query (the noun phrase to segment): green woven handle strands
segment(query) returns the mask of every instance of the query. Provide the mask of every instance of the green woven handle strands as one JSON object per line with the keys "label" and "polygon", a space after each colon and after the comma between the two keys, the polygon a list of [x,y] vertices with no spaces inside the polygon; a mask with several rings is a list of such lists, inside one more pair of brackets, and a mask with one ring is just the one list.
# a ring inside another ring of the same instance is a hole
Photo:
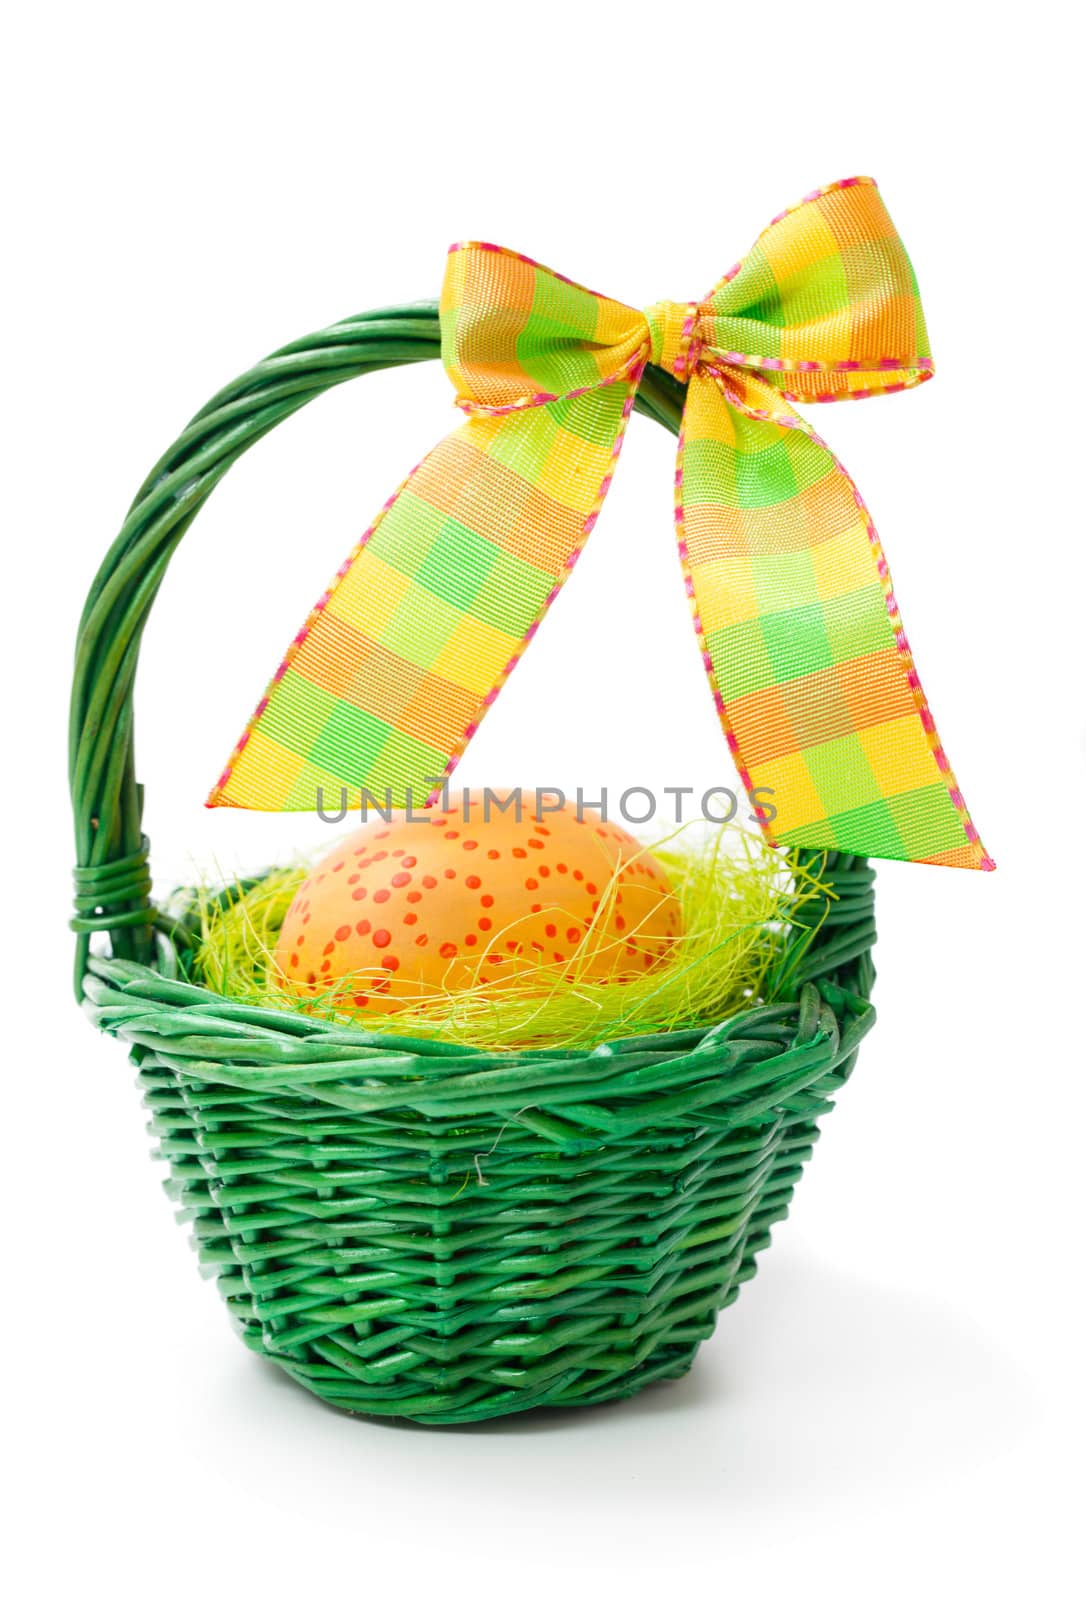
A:
{"label": "green woven handle strands", "polygon": [[[574,1049],[488,1053],[438,1040],[407,1039],[220,997],[188,979],[198,926],[154,908],[133,750],[133,685],[142,630],[172,554],[215,484],[253,443],[325,390],[361,374],[439,356],[437,306],[422,304],[369,312],[288,346],[218,393],[150,472],[93,584],[80,626],[72,701],[70,768],[76,831],[76,990],[97,1025],[129,1042],[177,1203],[192,1220],[202,1264],[215,1276],[243,1340],[326,1401],[351,1411],[441,1423],[471,1422],[540,1405],[579,1405],[628,1395],[655,1379],[684,1374],[783,1216],[835,1090],[847,1079],[872,1018],[873,872],[862,858],[804,851],[797,859],[821,884],[789,935],[797,953],[785,1001],[755,1006],[716,1025]],[[671,375],[650,367],[636,406],[676,432],[682,397]],[[95,933],[108,934],[109,956],[90,950]]]}

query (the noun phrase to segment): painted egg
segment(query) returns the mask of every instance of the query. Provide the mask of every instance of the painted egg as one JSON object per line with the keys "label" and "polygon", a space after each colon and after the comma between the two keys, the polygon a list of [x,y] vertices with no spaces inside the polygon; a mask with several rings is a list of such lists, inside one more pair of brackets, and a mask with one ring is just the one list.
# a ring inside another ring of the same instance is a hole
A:
{"label": "painted egg", "polygon": [[681,929],[679,907],[661,865],[625,829],[568,805],[559,810],[537,810],[525,792],[518,817],[507,794],[508,811],[474,791],[451,808],[375,819],[343,838],[301,884],[284,920],[275,953],[275,977],[284,989],[306,996],[332,989],[335,1006],[384,1013],[424,997],[552,968],[579,979],[628,981],[664,960]]}

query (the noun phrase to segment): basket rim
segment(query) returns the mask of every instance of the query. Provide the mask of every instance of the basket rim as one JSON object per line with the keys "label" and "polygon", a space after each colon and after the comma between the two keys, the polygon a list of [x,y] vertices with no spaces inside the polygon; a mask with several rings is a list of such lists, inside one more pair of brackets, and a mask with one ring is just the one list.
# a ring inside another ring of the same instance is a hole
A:
{"label": "basket rim", "polygon": [[[583,1135],[590,1127],[597,1136],[655,1126],[698,1108],[733,1107],[736,1125],[774,1118],[786,1102],[822,1085],[835,1073],[842,1082],[861,1041],[874,1023],[874,1007],[863,995],[821,980],[805,986],[798,1001],[747,1010],[706,1028],[695,1042],[684,1034],[669,1049],[667,1036],[652,1035],[569,1054],[500,1055],[451,1046],[461,1054],[402,1048],[403,1040],[365,1034],[338,1047],[324,1035],[289,1040],[269,1025],[275,1009],[193,1002],[187,995],[197,986],[163,978],[136,963],[91,957],[85,1005],[100,1029],[127,1039],[143,1062],[149,1055],[190,1089],[231,1091],[332,1105],[343,1111],[377,1116],[405,1112],[431,1119],[509,1117],[515,1120],[562,1119],[557,1129],[540,1128],[545,1137],[568,1143],[570,1118]],[[188,1029],[174,1026],[179,1010]]]}
{"label": "basket rim", "polygon": [[767,1115],[791,1095],[804,1094],[835,1072],[842,1082],[876,1013],[871,1005],[874,873],[866,863],[848,860],[826,871],[827,911],[815,927],[783,999],[756,1002],[718,1021],[668,1032],[630,1035],[590,1045],[490,1050],[441,1039],[414,1037],[223,996],[191,979],[168,932],[156,933],[157,962],[91,955],[83,982],[84,1008],[99,1028],[126,1039],[140,1059],[151,1056],[192,1090],[254,1093],[331,1104],[344,1110],[381,1115],[401,1111],[440,1118],[544,1108],[561,1119],[560,1137],[569,1141],[568,1117],[598,1129],[658,1121],[663,1107],[733,1104],[739,1121]]}

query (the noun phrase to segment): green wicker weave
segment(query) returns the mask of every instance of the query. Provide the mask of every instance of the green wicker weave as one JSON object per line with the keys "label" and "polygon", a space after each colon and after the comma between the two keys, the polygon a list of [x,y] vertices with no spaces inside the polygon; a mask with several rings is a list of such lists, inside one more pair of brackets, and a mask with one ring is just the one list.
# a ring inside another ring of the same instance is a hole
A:
{"label": "green wicker weave", "polygon": [[[854,1064],[858,1043],[872,1022],[873,872],[862,858],[804,855],[826,890],[804,913],[817,935],[798,950],[788,1002],[754,1007],[713,1027],[623,1040],[588,1050],[487,1054],[439,1042],[403,1040],[218,997],[187,979],[194,929],[154,908],[133,751],[132,696],[141,632],[173,551],[216,484],[245,449],[326,389],[363,373],[439,356],[437,306],[429,303],[369,312],[286,347],[217,394],[152,470],[94,581],[80,626],[72,704],[71,781],[76,827],[76,988],[94,1022],[129,1042],[177,1203],[192,1220],[204,1268],[215,1275],[243,1340],[329,1403],[351,1411],[441,1423],[471,1422],[541,1405],[580,1405],[627,1395],[655,1379],[683,1375],[783,1217],[824,1113]],[[637,408],[676,431],[680,396],[671,376],[651,367],[640,387]],[[107,934],[111,954],[91,953],[94,934]]]}

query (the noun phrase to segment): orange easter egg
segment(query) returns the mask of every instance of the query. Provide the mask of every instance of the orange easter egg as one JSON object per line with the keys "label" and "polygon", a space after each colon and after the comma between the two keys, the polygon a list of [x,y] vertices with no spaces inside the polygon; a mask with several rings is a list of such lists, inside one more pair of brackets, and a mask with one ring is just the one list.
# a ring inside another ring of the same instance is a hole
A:
{"label": "orange easter egg", "polygon": [[681,929],[679,908],[662,867],[627,831],[588,812],[579,819],[573,806],[540,813],[525,793],[519,813],[499,810],[475,791],[455,806],[371,821],[336,844],[300,886],[284,920],[275,954],[275,978],[284,989],[305,996],[331,990],[335,1006],[383,1014],[424,997],[550,968],[581,979],[625,981],[663,960]]}

